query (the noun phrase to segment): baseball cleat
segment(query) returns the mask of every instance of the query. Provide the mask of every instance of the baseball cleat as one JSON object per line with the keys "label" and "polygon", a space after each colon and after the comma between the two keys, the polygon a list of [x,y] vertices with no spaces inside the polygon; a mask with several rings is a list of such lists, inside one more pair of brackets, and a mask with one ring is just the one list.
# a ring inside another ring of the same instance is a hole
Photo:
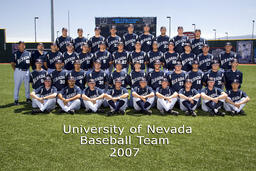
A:
{"label": "baseball cleat", "polygon": [[27,100],[26,98],[26,103],[32,103],[32,100],[28,98]]}
{"label": "baseball cleat", "polygon": [[19,103],[18,100],[15,100],[14,102],[14,106],[15,104],[16,106],[20,104]]}
{"label": "baseball cleat", "polygon": [[160,114],[162,115],[166,115],[165,114],[164,110],[160,110]]}
{"label": "baseball cleat", "polygon": [[69,110],[68,113],[72,115],[76,112],[73,110]]}
{"label": "baseball cleat", "polygon": [[193,117],[196,117],[197,115],[195,111],[193,111],[192,114]]}

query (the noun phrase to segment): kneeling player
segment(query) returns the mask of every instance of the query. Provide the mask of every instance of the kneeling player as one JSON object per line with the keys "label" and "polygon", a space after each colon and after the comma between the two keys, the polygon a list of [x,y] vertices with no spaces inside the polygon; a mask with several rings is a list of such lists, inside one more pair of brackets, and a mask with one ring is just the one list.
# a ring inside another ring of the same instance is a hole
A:
{"label": "kneeling player", "polygon": [[113,89],[109,89],[107,93],[106,95],[105,93],[105,98],[107,101],[111,109],[111,110],[108,114],[108,116],[110,116],[114,114],[119,113],[124,114],[127,107],[128,97],[129,95],[127,89],[122,87],[122,80],[120,79],[116,79],[115,81],[115,85]]}
{"label": "kneeling player", "polygon": [[227,92],[228,98],[227,96],[226,103],[225,102],[224,107],[226,111],[230,111],[232,116],[239,114],[245,114],[243,110],[242,110],[246,104],[250,99],[247,95],[246,93],[239,89],[240,84],[239,81],[240,80],[235,79],[231,85],[232,86],[232,90],[228,90]]}
{"label": "kneeling player", "polygon": [[186,79],[185,84],[185,88],[183,88],[179,91],[180,103],[180,108],[182,111],[186,111],[186,115],[191,115],[195,117],[196,116],[195,109],[196,109],[198,105],[197,104],[199,100],[200,96],[200,94],[196,89],[192,88],[192,80],[190,79]]}
{"label": "kneeling player", "polygon": [[157,102],[157,108],[163,116],[165,112],[167,112],[176,115],[180,114],[176,111],[172,110],[174,106],[177,101],[178,93],[173,91],[168,85],[168,80],[165,78],[163,78],[161,82],[161,87],[157,88],[156,90]]}
{"label": "kneeling player", "polygon": [[151,87],[147,86],[147,82],[145,78],[142,78],[140,81],[140,85],[139,87],[135,87],[132,91],[133,101],[133,106],[135,110],[140,111],[143,113],[145,113],[151,115],[152,113],[152,111],[150,109],[154,101],[154,92]]}
{"label": "kneeling player", "polygon": [[[46,77],[44,81],[44,85],[39,87],[35,91],[31,92],[30,96],[32,97],[32,107],[34,108],[36,108],[32,110],[32,114],[44,112],[44,113],[48,113],[55,108],[56,102],[57,90],[51,83],[51,79],[50,77]],[[39,108],[39,109],[35,109],[37,108]]]}

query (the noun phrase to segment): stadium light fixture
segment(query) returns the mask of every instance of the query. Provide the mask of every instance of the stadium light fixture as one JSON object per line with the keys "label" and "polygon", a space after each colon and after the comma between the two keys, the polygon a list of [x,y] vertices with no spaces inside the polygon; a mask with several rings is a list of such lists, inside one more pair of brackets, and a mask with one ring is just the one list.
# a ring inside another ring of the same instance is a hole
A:
{"label": "stadium light fixture", "polygon": [[255,20],[252,20],[252,40],[254,37],[254,26]]}

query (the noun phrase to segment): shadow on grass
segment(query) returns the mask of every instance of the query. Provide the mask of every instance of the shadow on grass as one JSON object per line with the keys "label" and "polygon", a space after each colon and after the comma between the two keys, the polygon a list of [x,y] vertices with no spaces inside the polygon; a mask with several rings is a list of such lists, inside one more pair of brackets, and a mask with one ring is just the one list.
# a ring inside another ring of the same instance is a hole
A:
{"label": "shadow on grass", "polygon": [[[15,106],[14,103],[8,103],[10,104],[0,105],[0,108],[7,108]],[[25,102],[19,102],[19,105],[17,105],[17,106],[24,105],[28,104]]]}

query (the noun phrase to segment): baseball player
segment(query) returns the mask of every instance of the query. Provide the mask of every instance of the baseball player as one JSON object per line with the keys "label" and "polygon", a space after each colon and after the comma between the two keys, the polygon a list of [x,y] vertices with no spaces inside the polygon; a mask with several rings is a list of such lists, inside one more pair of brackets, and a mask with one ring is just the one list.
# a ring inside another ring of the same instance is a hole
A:
{"label": "baseball player", "polygon": [[151,33],[150,35],[150,28],[149,24],[145,24],[143,28],[144,32],[144,33],[139,36],[139,38],[141,45],[141,49],[142,51],[147,53],[148,52],[152,50],[152,43],[154,39],[154,37]]}
{"label": "baseball player", "polygon": [[129,96],[127,89],[122,87],[122,83],[121,79],[116,79],[115,81],[115,85],[113,89],[109,89],[105,95],[104,96],[108,103],[111,110],[108,114],[108,116],[110,116],[114,114],[120,113],[124,115],[127,107],[128,96]]}
{"label": "baseball player", "polygon": [[231,51],[232,49],[232,44],[229,42],[228,41],[225,45],[225,52],[222,52],[219,54],[220,66],[223,70],[226,70],[231,69],[231,61],[236,58],[237,58],[237,54],[235,52]]}
{"label": "baseball player", "polygon": [[75,52],[80,53],[82,50],[82,46],[84,43],[88,43],[88,39],[83,36],[83,30],[82,28],[78,28],[77,30],[78,36],[75,40],[74,38],[74,46]]}
{"label": "baseball player", "polygon": [[56,103],[57,89],[53,86],[52,85],[51,78],[48,76],[44,78],[44,82],[43,85],[34,90],[30,95],[32,98],[32,108],[33,106],[32,114],[39,113],[49,113],[56,107]]}
{"label": "baseball player", "polygon": [[186,78],[190,80],[192,83],[192,84],[191,88],[197,90],[200,94],[201,92],[201,90],[203,86],[203,81],[202,81],[204,74],[200,69],[199,71],[198,65],[199,67],[199,62],[196,60],[195,59],[192,63],[192,70],[187,73]]}
{"label": "baseball player", "polygon": [[226,103],[224,105],[225,110],[231,112],[231,114],[232,116],[240,114],[243,115],[246,113],[243,110],[243,109],[248,101],[249,103],[250,98],[248,97],[246,93],[239,89],[240,82],[238,81],[240,80],[235,79],[232,83],[232,89],[227,91],[227,96]]}
{"label": "baseball player", "polygon": [[134,50],[131,54],[130,52],[129,59],[131,66],[131,70],[134,70],[134,66],[135,62],[138,62],[139,61],[141,65],[141,69],[140,67],[141,70],[145,70],[145,66],[147,62],[147,57],[145,52],[141,51],[141,44],[138,40],[135,45],[135,52]]}
{"label": "baseball player", "polygon": [[199,69],[205,73],[211,69],[211,64],[214,58],[212,54],[209,53],[209,46],[208,44],[204,44],[202,48],[202,53],[197,56],[197,60],[199,61]]}
{"label": "baseball player", "polygon": [[200,29],[196,29],[195,32],[195,38],[191,40],[191,43],[192,53],[196,55],[196,56],[202,53],[203,52],[202,49],[203,45],[208,43],[207,42],[204,38],[201,38],[201,31]]}
{"label": "baseball player", "polygon": [[69,36],[67,34],[68,31],[66,27],[65,29],[63,26],[62,30],[62,34],[61,36],[56,38],[56,41],[55,41],[61,53],[63,53],[67,51],[66,46],[67,48],[67,44],[73,43],[73,39]]}
{"label": "baseball player", "polygon": [[63,53],[63,57],[64,67],[66,70],[71,71],[73,68],[74,70],[74,61],[78,59],[79,59],[78,55],[75,51],[74,53],[74,48],[72,43],[68,43],[70,44],[67,44],[67,51]]}
{"label": "baseball player", "polygon": [[30,73],[30,82],[32,83],[32,87],[33,89],[37,89],[38,88],[44,84],[44,78],[48,75],[47,70],[46,72],[43,68],[42,70],[42,65],[43,61],[41,59],[37,59],[35,63],[36,68]]}
{"label": "baseball player", "polygon": [[165,78],[164,77],[161,81],[161,87],[160,87],[156,89],[157,103],[157,108],[163,116],[164,114],[165,116],[165,112],[167,112],[174,115],[178,115],[180,113],[178,112],[173,110],[173,108],[176,102],[177,102],[178,94],[177,92],[173,92],[172,88],[168,86],[168,80]]}
{"label": "baseball player", "polygon": [[82,90],[84,90],[86,81],[86,72],[83,70],[81,68],[80,60],[75,60],[74,65],[74,69],[69,73],[69,77],[70,76],[74,77],[76,81],[75,84]]}
{"label": "baseball player", "polygon": [[155,60],[154,65],[154,70],[148,73],[147,80],[148,80],[148,84],[155,92],[157,88],[161,87],[161,80],[164,78],[166,78],[166,74],[162,71],[160,70],[161,68],[161,64],[160,60]]}
{"label": "baseball player", "polygon": [[104,112],[100,108],[103,102],[104,94],[102,90],[95,86],[96,84],[94,79],[89,79],[88,83],[88,87],[83,91],[82,96],[83,102],[86,109],[84,110],[87,112],[95,112],[93,113],[100,112]]}
{"label": "baseball player", "polygon": [[90,52],[90,49],[88,44],[87,43],[83,43],[81,47],[82,48],[82,52],[80,54],[79,52],[79,56],[78,54],[81,65],[81,69],[83,69],[83,70],[91,72],[93,63],[93,57],[94,57],[93,53]]}
{"label": "baseball player", "polygon": [[169,50],[168,51],[164,53],[163,57],[164,61],[164,70],[166,73],[170,71],[173,71],[174,69],[174,67],[176,63],[179,58],[179,54],[178,53],[174,51],[174,43],[172,42],[170,42],[168,46]]}
{"label": "baseball player", "polygon": [[96,52],[100,49],[99,46],[100,43],[105,41],[105,39],[102,35],[101,37],[101,33],[100,35],[101,31],[100,27],[95,27],[94,32],[95,30],[95,35],[92,37],[90,39],[88,43],[91,48],[91,53],[95,53]]}
{"label": "baseball player", "polygon": [[219,112],[219,110],[223,105],[227,96],[227,94],[221,89],[214,86],[215,85],[215,81],[214,78],[210,77],[207,81],[207,85],[204,89],[203,88],[201,93],[202,101],[202,110],[210,113],[210,116],[220,115],[221,116],[225,116],[225,113],[223,112]]}
{"label": "baseball player", "polygon": [[70,76],[68,79],[68,87],[67,85],[64,89],[63,88],[59,94],[58,92],[58,97],[57,102],[61,108],[63,110],[59,113],[62,113],[63,111],[70,114],[74,114],[76,110],[78,110],[80,109],[81,101],[80,102],[81,94],[81,89],[77,86],[75,85],[75,81],[76,81],[74,77]]}
{"label": "baseball player", "polygon": [[49,74],[53,71],[55,70],[55,62],[58,60],[63,60],[63,58],[62,53],[58,51],[58,47],[57,47],[56,43],[52,43],[51,45],[51,49],[50,51],[46,53],[45,57],[44,66],[47,70],[48,74]]}
{"label": "baseball player", "polygon": [[133,24],[129,24],[128,29],[127,28],[128,32],[123,35],[124,45],[125,52],[126,51],[130,53],[135,50],[135,44],[138,39],[138,35],[134,33],[134,26]]}
{"label": "baseball player", "polygon": [[166,53],[164,52],[168,51],[168,47],[170,39],[166,34],[166,27],[162,26],[160,29],[161,35],[157,36],[156,39],[158,46],[159,51],[161,51],[162,53]]}
{"label": "baseball player", "polygon": [[140,85],[139,87],[135,87],[132,91],[133,101],[133,106],[136,111],[139,111],[143,113],[151,115],[152,113],[152,111],[150,109],[154,101],[155,97],[153,89],[147,85],[147,82],[145,78],[142,78],[140,81]]}
{"label": "baseball player", "polygon": [[[46,52],[44,51],[44,47],[43,43],[38,43],[37,48],[37,50],[33,51],[31,55],[31,65],[33,70],[35,70],[36,66],[35,65],[37,59],[42,59],[40,60],[45,61],[45,56]],[[42,67],[45,69],[43,65]]]}
{"label": "baseball player", "polygon": [[188,43],[189,42],[189,38],[188,37],[183,35],[183,27],[181,26],[179,26],[177,30],[178,31],[178,35],[172,38],[174,39],[170,40],[173,42],[175,47],[174,50],[176,52],[180,54],[184,52],[184,43]]}
{"label": "baseball player", "polygon": [[181,52],[180,57],[179,61],[180,59],[182,63],[182,70],[187,71],[185,72],[191,71],[192,67],[192,63],[195,59],[196,58],[195,53],[194,55],[191,51],[191,47],[190,43],[184,43],[184,49],[185,49],[184,53],[182,53]]}
{"label": "baseball player", "polygon": [[129,65],[128,63],[129,57],[129,53],[126,51],[124,51],[124,46],[123,42],[118,42],[118,50],[112,53],[112,60],[114,63],[114,64],[116,68],[116,63],[119,62],[121,62],[122,66],[124,72],[128,73],[128,69]]}
{"label": "baseball player", "polygon": [[108,50],[111,54],[117,50],[118,48],[117,49],[118,42],[119,42],[123,41],[120,39],[122,38],[115,34],[117,33],[116,26],[114,25],[112,25],[110,31],[110,35],[106,40],[106,44],[108,48]]}
{"label": "baseball player", "polygon": [[243,81],[243,73],[237,69],[238,65],[238,63],[237,59],[233,59],[231,62],[232,68],[229,70],[228,70],[224,73],[225,77],[225,84],[226,90],[231,90],[232,88],[231,83],[232,85],[232,83],[235,79],[239,81],[239,90],[241,87],[241,85]]}
{"label": "baseball player", "polygon": [[157,59],[158,60],[161,62],[162,65],[164,61],[163,58],[163,54],[162,52],[158,50],[158,45],[157,41],[153,41],[152,46],[152,51],[151,51],[147,53],[147,56],[148,60],[147,58],[148,63],[147,68],[147,72],[152,72],[154,69],[154,63]]}
{"label": "baseball player", "polygon": [[23,41],[19,41],[18,46],[18,51],[14,52],[11,58],[11,66],[14,71],[14,84],[15,82],[14,91],[14,105],[19,105],[19,101],[18,103],[19,97],[19,92],[21,84],[24,82],[25,90],[26,102],[29,103],[31,102],[30,95],[29,76],[30,74],[29,70],[31,58],[31,53],[25,50],[25,44]]}
{"label": "baseball player", "polygon": [[198,105],[197,104],[199,100],[200,96],[200,94],[196,89],[192,88],[192,80],[188,79],[186,79],[185,83],[185,87],[180,90],[179,92],[180,104],[180,108],[181,110],[186,112],[186,115],[192,115],[194,117],[198,115],[195,112],[195,111]]}

